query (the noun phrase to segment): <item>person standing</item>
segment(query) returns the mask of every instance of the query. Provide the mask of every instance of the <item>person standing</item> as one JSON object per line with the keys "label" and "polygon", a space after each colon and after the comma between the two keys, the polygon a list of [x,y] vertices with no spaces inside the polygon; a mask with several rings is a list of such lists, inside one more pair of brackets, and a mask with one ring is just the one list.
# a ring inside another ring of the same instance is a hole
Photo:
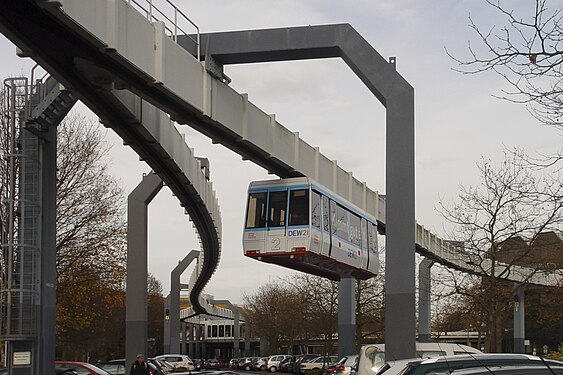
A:
{"label": "person standing", "polygon": [[147,362],[145,362],[145,359],[143,354],[138,354],[135,361],[132,365],[130,371],[130,375],[150,375],[149,368]]}

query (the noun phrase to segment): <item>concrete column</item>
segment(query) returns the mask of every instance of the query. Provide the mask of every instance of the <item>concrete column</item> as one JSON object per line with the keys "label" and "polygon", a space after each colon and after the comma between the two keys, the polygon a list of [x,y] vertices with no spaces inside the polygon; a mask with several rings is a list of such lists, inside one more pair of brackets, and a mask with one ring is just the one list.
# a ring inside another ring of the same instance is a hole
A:
{"label": "concrete column", "polygon": [[434,262],[427,258],[425,258],[419,265],[419,338],[418,342],[430,342],[431,336],[431,302],[430,298],[431,294],[431,268]]}
{"label": "concrete column", "polygon": [[188,350],[187,345],[187,323],[185,322],[181,322],[182,328],[182,340],[180,354],[187,354]]}
{"label": "concrete column", "polygon": [[169,343],[170,347],[170,353],[175,354],[180,354],[180,289],[181,291],[180,275],[184,272],[191,262],[199,256],[200,252],[196,250],[192,250],[185,256],[171,272],[170,311],[170,339]]}
{"label": "concrete column", "polygon": [[233,336],[233,358],[239,358],[241,357],[240,352],[240,308],[239,310],[238,308],[234,310],[234,326],[233,331],[234,329]]}
{"label": "concrete column", "polygon": [[513,328],[514,334],[514,353],[525,353],[525,287],[524,283],[516,287],[513,294],[514,298]]}
{"label": "concrete column", "polygon": [[57,126],[48,126],[47,131],[43,134],[44,140],[41,144],[41,157],[42,161],[41,180],[41,290],[41,310],[40,333],[38,340],[39,365],[37,374],[54,374],[55,345],[56,289],[56,209],[57,153]]}
{"label": "concrete column", "polygon": [[191,358],[196,358],[195,356],[194,343],[195,338],[194,331],[195,328],[193,324],[189,324],[188,327],[188,356]]}
{"label": "concrete column", "polygon": [[203,358],[201,355],[201,325],[197,325],[195,328],[196,337],[195,340],[195,357],[198,358]]}
{"label": "concrete column", "polygon": [[163,349],[165,354],[169,354],[170,352],[170,294],[165,298],[164,309],[164,321],[163,323],[164,327],[163,334],[164,338],[163,343]]}
{"label": "concrete column", "polygon": [[148,205],[164,185],[158,175],[151,173],[144,177],[140,184],[129,194],[127,217],[128,221],[127,242],[127,272],[126,295],[126,362],[127,368],[133,363],[137,354],[141,353],[147,356],[147,287],[148,265],[148,247],[147,243],[148,233]]}
{"label": "concrete column", "polygon": [[356,335],[355,292],[356,280],[353,278],[341,278],[339,283],[338,304],[338,354],[340,358],[346,355],[355,354],[356,352],[355,343]]}
{"label": "concrete column", "polygon": [[[414,130],[414,89],[406,89],[397,92],[396,96],[386,99],[386,228],[385,319],[385,333],[386,359],[404,359],[416,357],[416,323],[415,300],[415,179]],[[391,85],[397,84],[394,76],[385,80]]]}

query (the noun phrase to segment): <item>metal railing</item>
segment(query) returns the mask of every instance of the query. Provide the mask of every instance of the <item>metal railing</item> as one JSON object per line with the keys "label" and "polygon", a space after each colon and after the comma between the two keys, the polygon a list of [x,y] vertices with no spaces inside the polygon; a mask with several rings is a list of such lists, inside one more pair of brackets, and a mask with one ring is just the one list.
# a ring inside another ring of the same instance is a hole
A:
{"label": "metal railing", "polygon": [[[145,14],[146,18],[151,22],[159,21],[164,23],[165,30],[168,36],[176,42],[178,35],[187,35],[196,45],[198,62],[200,59],[200,32],[199,28],[194,22],[169,0],[160,0],[158,3],[170,9],[163,9],[155,5],[156,0],[125,0],[129,5],[133,6]],[[184,30],[180,23],[185,24],[187,20],[188,25],[196,30],[195,38],[189,33]]]}

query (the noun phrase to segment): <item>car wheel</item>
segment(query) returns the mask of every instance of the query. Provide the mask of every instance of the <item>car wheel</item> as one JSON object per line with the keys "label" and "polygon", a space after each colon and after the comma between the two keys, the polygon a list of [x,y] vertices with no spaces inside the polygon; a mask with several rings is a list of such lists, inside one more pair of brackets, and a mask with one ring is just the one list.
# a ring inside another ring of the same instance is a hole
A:
{"label": "car wheel", "polygon": [[274,366],[273,366],[269,368],[269,371],[273,373],[277,371],[277,368]]}
{"label": "car wheel", "polygon": [[248,364],[246,367],[245,365],[245,370],[248,371],[250,371],[250,367]]}

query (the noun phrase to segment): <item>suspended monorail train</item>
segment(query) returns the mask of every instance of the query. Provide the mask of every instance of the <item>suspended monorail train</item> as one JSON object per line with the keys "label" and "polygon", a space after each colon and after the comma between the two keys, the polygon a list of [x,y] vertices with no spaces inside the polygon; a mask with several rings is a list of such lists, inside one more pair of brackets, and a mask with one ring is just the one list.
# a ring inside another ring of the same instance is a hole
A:
{"label": "suspended monorail train", "polygon": [[345,277],[352,277],[364,280],[376,275],[379,269],[379,260],[376,218],[314,181],[306,177],[251,182],[249,187],[243,241],[243,249],[246,256],[265,262],[274,264],[335,280]]}

